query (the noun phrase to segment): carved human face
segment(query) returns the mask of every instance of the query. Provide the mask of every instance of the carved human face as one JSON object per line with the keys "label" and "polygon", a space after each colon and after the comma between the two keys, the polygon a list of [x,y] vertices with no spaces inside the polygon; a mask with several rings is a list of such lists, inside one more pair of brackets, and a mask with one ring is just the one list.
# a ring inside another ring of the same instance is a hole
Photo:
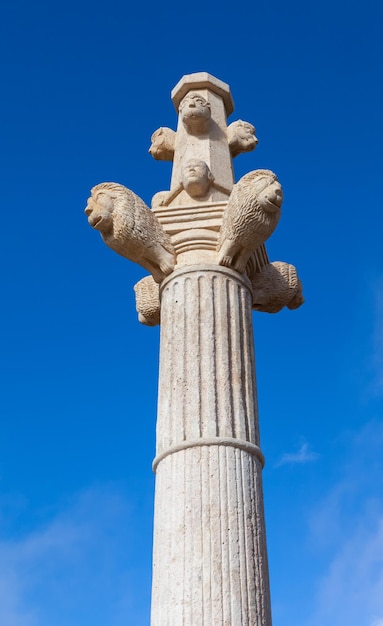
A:
{"label": "carved human face", "polygon": [[211,116],[210,103],[204,98],[196,92],[189,92],[182,100],[179,107],[179,112],[182,120],[187,129],[197,132],[201,132],[206,130]]}
{"label": "carved human face", "polygon": [[112,224],[113,220],[112,216],[114,205],[115,196],[111,191],[101,189],[97,191],[96,187],[92,192],[91,197],[87,200],[87,205],[84,211],[88,218],[88,223],[97,230],[103,231],[108,229]]}
{"label": "carved human face", "polygon": [[273,212],[280,209],[283,201],[283,193],[281,185],[278,180],[270,177],[265,176],[259,178],[256,183],[257,197],[259,203],[265,211]]}
{"label": "carved human face", "polygon": [[184,188],[191,197],[200,197],[206,195],[210,187],[212,179],[211,173],[207,165],[204,161],[197,159],[191,159],[186,161],[182,168],[181,178],[182,184]]}

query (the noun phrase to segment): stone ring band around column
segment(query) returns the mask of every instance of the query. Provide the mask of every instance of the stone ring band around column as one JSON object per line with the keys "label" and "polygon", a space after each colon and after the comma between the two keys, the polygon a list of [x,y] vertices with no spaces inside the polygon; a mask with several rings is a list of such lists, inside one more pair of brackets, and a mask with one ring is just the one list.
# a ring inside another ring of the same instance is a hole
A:
{"label": "stone ring band around column", "polygon": [[169,448],[155,457],[152,466],[154,472],[155,472],[159,464],[163,459],[172,454],[183,450],[195,447],[218,445],[223,446],[229,446],[240,449],[252,455],[257,457],[263,469],[265,461],[262,451],[258,446],[247,441],[234,438],[224,437],[212,437],[210,438],[201,438],[193,440],[181,442]]}

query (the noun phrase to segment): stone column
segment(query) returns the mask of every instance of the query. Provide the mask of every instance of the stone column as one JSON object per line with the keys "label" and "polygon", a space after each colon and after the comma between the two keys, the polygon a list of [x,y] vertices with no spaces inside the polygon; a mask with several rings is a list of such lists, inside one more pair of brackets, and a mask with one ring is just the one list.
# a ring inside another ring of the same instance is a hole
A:
{"label": "stone column", "polygon": [[153,588],[151,626],[271,626],[271,617],[261,474],[263,462],[259,439],[251,312],[252,306],[251,286],[246,276],[225,267],[205,264],[178,268],[161,284],[161,338],[159,394],[157,431],[157,455],[154,461],[156,476]]}
{"label": "stone column", "polygon": [[227,125],[227,118],[234,110],[229,85],[204,72],[183,76],[171,93],[179,118],[176,132],[163,126],[152,135],[151,153],[156,159],[174,161],[170,189],[157,192],[152,199],[152,211],[133,191],[117,183],[102,183],[93,187],[85,212],[92,227],[99,231],[106,244],[122,256],[141,265],[151,274],[135,285],[137,310],[141,322],[150,325],[161,324],[160,369],[156,457],[153,464],[156,475],[152,609],[151,626],[271,626],[271,614],[261,473],[264,460],[260,450],[251,310],[276,313],[285,306],[292,310],[303,304],[302,285],[293,265],[277,261],[270,264],[264,244],[278,224],[283,195],[281,186],[273,171],[260,169],[248,173],[234,185],[232,158],[256,148],[255,126],[240,119]]}

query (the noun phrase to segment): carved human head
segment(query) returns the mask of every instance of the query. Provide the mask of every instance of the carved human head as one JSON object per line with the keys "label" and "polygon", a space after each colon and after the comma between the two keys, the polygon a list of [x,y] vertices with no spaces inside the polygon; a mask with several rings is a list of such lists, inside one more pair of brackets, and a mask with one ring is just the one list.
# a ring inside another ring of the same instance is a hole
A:
{"label": "carved human head", "polygon": [[242,120],[237,120],[229,125],[227,129],[227,135],[230,151],[233,157],[234,157],[243,152],[248,152],[254,150],[259,140],[255,136],[256,128],[251,124]]}
{"label": "carved human head", "polygon": [[173,161],[174,155],[174,150],[176,133],[171,129],[167,127],[161,127],[155,131],[152,135],[151,140],[151,145],[149,149],[149,153],[157,160]]}
{"label": "carved human head", "polygon": [[195,198],[202,197],[206,195],[214,179],[214,178],[208,166],[204,161],[197,159],[189,159],[183,164],[181,172],[181,181],[185,190],[191,197]]}
{"label": "carved human head", "polygon": [[210,103],[202,96],[199,93],[191,91],[183,98],[179,106],[179,114],[184,125],[187,131],[192,134],[201,134],[207,132],[211,115],[211,110]]}

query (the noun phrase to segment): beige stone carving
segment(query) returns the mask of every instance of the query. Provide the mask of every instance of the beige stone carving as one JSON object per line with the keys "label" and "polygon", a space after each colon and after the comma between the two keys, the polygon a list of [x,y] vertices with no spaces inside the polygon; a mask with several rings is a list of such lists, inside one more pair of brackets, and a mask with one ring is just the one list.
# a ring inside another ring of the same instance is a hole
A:
{"label": "beige stone carving", "polygon": [[[233,111],[233,102],[229,85],[206,73],[202,72],[183,76],[172,91],[172,100],[178,115],[176,142],[170,187],[172,194],[180,185],[183,163],[189,159],[200,159],[207,164],[214,178],[214,183],[211,187],[208,196],[204,198],[203,203],[226,202],[234,184],[232,161],[226,135],[227,125],[227,118]],[[186,206],[195,202],[190,203],[190,197],[186,192],[174,197],[167,206]],[[193,106],[196,102],[206,103],[206,107],[200,106],[200,111],[202,119],[202,133],[198,131],[199,118],[195,114],[197,107]],[[193,126],[197,127],[194,133]],[[204,114],[207,120],[204,122]]]}
{"label": "beige stone carving", "polygon": [[159,287],[157,283],[153,280],[152,276],[147,276],[138,282],[134,287],[136,298],[136,309],[138,314],[138,318],[141,323],[150,326],[154,326],[160,324],[160,306]]}
{"label": "beige stone carving", "polygon": [[182,171],[182,185],[185,191],[193,198],[199,198],[205,196],[209,190],[214,178],[210,171],[210,169],[204,161],[197,159],[189,159],[183,164]]}
{"label": "beige stone carving", "polygon": [[93,187],[85,211],[90,225],[100,232],[105,243],[117,253],[139,264],[152,274],[155,281],[160,282],[173,270],[175,263],[174,249],[169,236],[165,233],[156,217],[139,197],[130,190],[122,185],[115,183],[103,183]]}
{"label": "beige stone carving", "polygon": [[162,206],[166,206],[167,201],[169,197],[170,192],[168,191],[160,191],[155,194],[152,198],[151,204],[152,208],[157,208]]}
{"label": "beige stone carving", "polygon": [[297,271],[294,265],[277,261],[264,266],[259,273],[256,273],[251,280],[253,291],[253,309],[259,311],[271,313],[277,313],[285,306],[290,309],[296,309],[304,303],[304,298],[302,294],[302,284],[298,277]]}
{"label": "beige stone carving", "polygon": [[175,148],[176,132],[171,129],[167,127],[161,127],[154,132],[151,138],[151,144],[149,152],[154,159],[159,160],[169,161],[173,161]]}
{"label": "beige stone carving", "polygon": [[93,187],[86,211],[90,225],[101,233],[105,243],[121,255],[140,264],[151,273],[134,286],[139,322],[152,326],[161,323],[156,454],[153,465],[156,477],[151,626],[268,626],[272,625],[261,474],[264,460],[260,447],[252,321],[252,309],[274,313],[285,307],[296,308],[303,303],[302,285],[293,266],[282,262],[270,263],[264,243],[278,224],[283,195],[279,181],[271,170],[256,170],[244,176],[234,186],[233,157],[256,148],[255,127],[242,119],[227,125],[227,119],[234,109],[229,86],[206,72],[184,75],[170,94],[178,116],[177,133],[164,126],[153,133],[149,152],[155,159],[173,161],[170,189],[154,194],[151,211],[140,198],[124,186],[109,182]]}
{"label": "beige stone carving", "polygon": [[243,176],[233,188],[226,208],[224,212],[220,234],[217,248],[218,252],[218,264],[230,267],[241,273],[245,271],[246,265],[252,253],[270,237],[276,227],[280,217],[280,209],[283,199],[282,188],[275,174],[269,170],[255,170]]}
{"label": "beige stone carving", "polygon": [[182,164],[181,175],[181,180],[178,186],[173,190],[157,192],[152,198],[152,208],[156,208],[169,205],[175,198],[179,197],[180,204],[187,197],[190,203],[190,198],[200,201],[205,198],[212,186],[216,187],[213,175],[208,166],[203,160],[197,159],[189,159]]}
{"label": "beige stone carving", "polygon": [[234,159],[239,153],[249,152],[255,149],[258,143],[258,139],[255,135],[256,129],[252,124],[242,120],[237,120],[229,125],[227,129],[227,138],[229,145],[231,155]]}
{"label": "beige stone carving", "polygon": [[179,107],[179,112],[182,121],[188,133],[195,135],[205,134],[209,128],[209,124],[211,116],[211,108],[210,104],[203,96],[196,92],[191,91],[181,100]]}

